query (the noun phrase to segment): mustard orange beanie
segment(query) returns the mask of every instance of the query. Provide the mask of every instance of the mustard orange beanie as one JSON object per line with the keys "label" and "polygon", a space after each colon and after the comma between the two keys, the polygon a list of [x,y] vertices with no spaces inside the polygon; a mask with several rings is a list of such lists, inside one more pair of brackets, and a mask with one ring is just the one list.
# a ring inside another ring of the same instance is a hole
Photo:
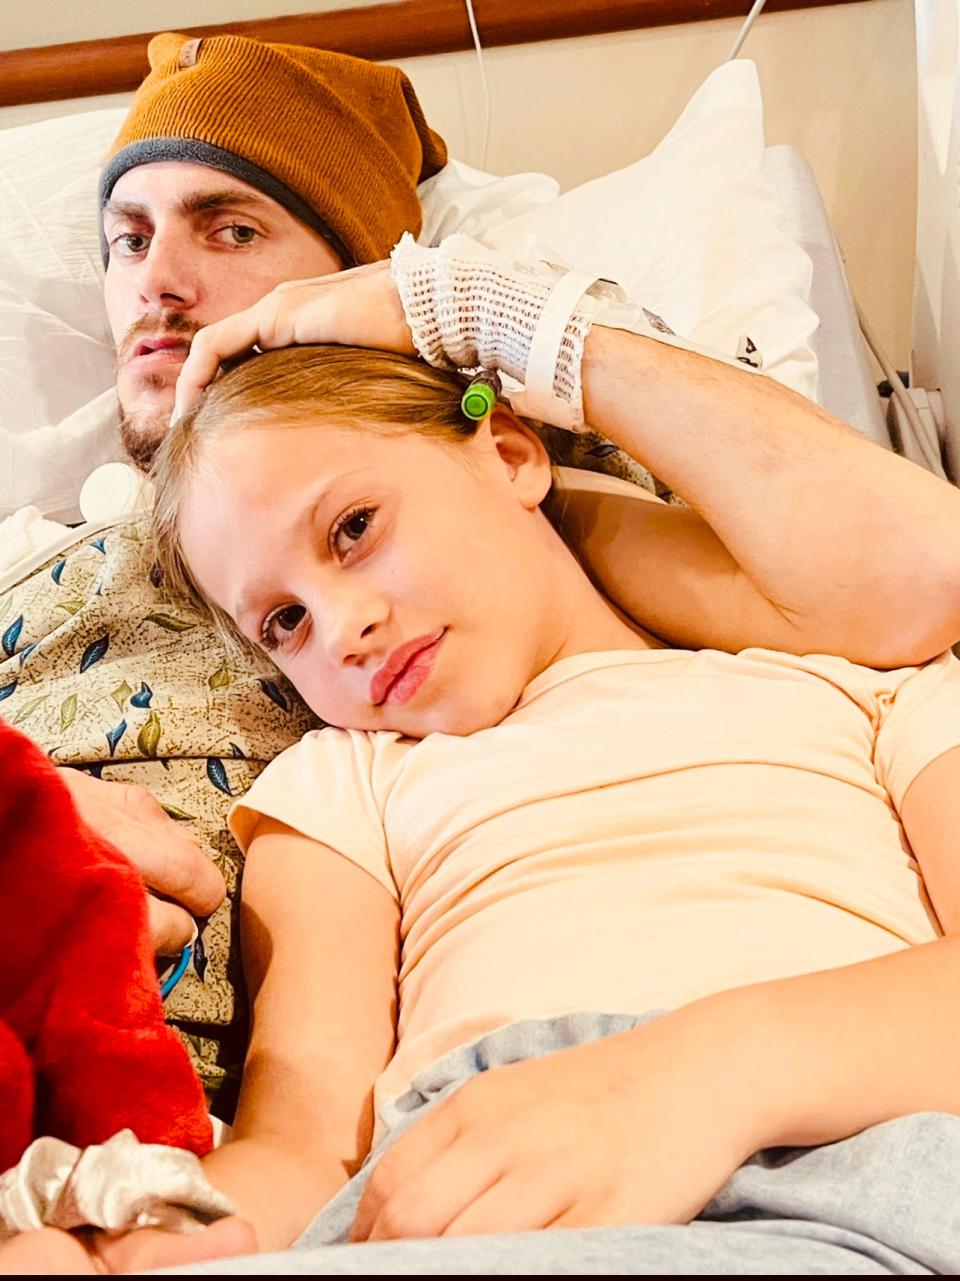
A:
{"label": "mustard orange beanie", "polygon": [[399,69],[323,50],[263,42],[234,34],[198,39],[167,33],[153,37],[147,49],[151,71],[139,88],[100,178],[100,208],[107,202],[118,179],[131,168],[161,160],[191,161],[222,170],[267,194],[324,237],[340,255],[345,267],[384,258],[405,230],[418,234],[422,220],[416,185],[441,169],[448,159],[444,142],[428,125],[410,80]]}

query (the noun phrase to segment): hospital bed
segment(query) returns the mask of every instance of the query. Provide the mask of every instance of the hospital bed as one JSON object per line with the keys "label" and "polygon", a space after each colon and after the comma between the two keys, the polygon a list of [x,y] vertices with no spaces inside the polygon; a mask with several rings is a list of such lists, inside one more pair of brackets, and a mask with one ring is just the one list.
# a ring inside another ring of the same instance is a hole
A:
{"label": "hospital bed", "polygon": [[[99,304],[99,267],[94,230],[83,201],[91,196],[96,168],[123,108],[85,113],[0,130],[0,419],[0,518],[31,502],[46,516],[72,523],[81,518],[76,497],[87,470],[114,457],[111,350]],[[953,79],[944,51],[956,46],[955,0],[917,0],[921,172],[913,392],[896,388],[894,411],[876,393],[880,372],[868,356],[839,250],[811,169],[793,147],[765,148],[750,178],[773,194],[763,234],[774,222],[797,252],[788,270],[791,315],[771,321],[769,371],[824,404],[876,441],[897,446],[926,465],[955,474],[958,450],[937,417],[944,405],[957,418],[949,365],[940,355],[944,318],[956,310],[956,272],[945,266],[951,234],[944,223],[944,190],[956,182],[939,161],[957,145],[949,125]],[[517,250],[530,247],[531,233],[542,251],[555,250],[557,220],[573,216],[582,234],[561,239],[560,255],[573,259],[587,241],[589,224],[605,201],[633,202],[640,225],[633,244],[604,269],[679,331],[732,354],[741,332],[753,338],[754,314],[770,304],[719,295],[715,269],[721,255],[727,256],[727,288],[737,293],[751,270],[749,251],[730,270],[730,239],[698,227],[674,247],[674,262],[698,256],[686,291],[667,287],[648,262],[639,269],[630,255],[649,228],[642,215],[654,177],[661,182],[668,165],[647,165],[638,157],[628,182],[601,179],[580,188],[580,203],[529,174],[505,183],[500,218],[514,229],[504,240],[497,227],[496,184],[483,198],[483,218],[470,220],[470,188],[480,180],[465,168],[460,185],[432,196],[467,211],[466,226],[440,213],[433,220],[437,235],[457,228]],[[0,105],[130,87],[142,72],[143,40],[125,38],[0,55]],[[464,20],[456,5],[431,7],[432,25],[416,37],[409,22],[401,29],[387,11],[415,10],[410,3],[383,6],[384,21],[350,23],[350,11],[247,25],[277,39],[307,39],[305,21],[316,38],[367,56],[406,56],[458,47]],[[481,11],[481,39],[487,44],[530,39],[533,25],[542,39],[676,20],[677,6],[665,17],[647,0],[608,5],[577,0],[551,19],[552,6],[527,6],[524,22],[492,3]],[[25,247],[51,238],[60,216],[66,219],[66,246],[58,245],[55,263]],[[657,233],[677,213],[667,202],[688,193],[672,174]],[[721,214],[728,194],[721,184],[692,193]],[[623,217],[602,223],[598,239],[614,240]],[[52,380],[46,365],[53,351],[59,376]],[[701,112],[700,126],[716,104],[716,94]],[[717,6],[710,13],[736,12],[737,6]],[[731,147],[738,139],[732,129],[723,140]],[[80,153],[86,157],[86,171],[76,168]],[[774,270],[766,293],[781,279]],[[695,148],[677,159],[699,158]],[[70,96],[67,107],[86,105]],[[777,325],[792,326],[785,339]]]}
{"label": "hospital bed", "polygon": [[[279,677],[231,672],[227,658],[210,654],[179,613],[153,598],[154,588],[111,548],[111,514],[81,509],[81,487],[93,466],[116,458],[113,356],[101,303],[102,274],[94,208],[97,171],[125,109],[115,102],[82,111],[0,128],[0,447],[0,517],[30,504],[62,527],[0,569],[0,714],[24,726],[62,764],[89,764],[168,796],[178,818],[195,818],[197,835],[219,853],[230,878],[239,856],[227,850],[223,814],[263,764],[312,725],[311,719]],[[681,332],[732,356],[745,336],[754,341],[771,375],[824,404],[867,436],[955,476],[960,450],[948,424],[960,430],[960,382],[949,353],[960,326],[955,164],[958,109],[955,86],[958,0],[918,0],[921,183],[913,388],[896,390],[906,409],[888,412],[861,331],[838,245],[812,171],[795,147],[765,145],[763,109],[755,67],[743,58],[716,68],[651,153],[562,193],[550,174],[524,173],[501,177],[455,161],[421,189],[427,242],[456,230],[482,238],[505,253],[538,252],[622,283],[627,292]],[[171,1017],[236,1030],[227,920],[217,917],[204,932],[204,954],[171,997]],[[110,609],[115,598],[136,599],[149,645]],[[600,446],[579,461],[585,467],[608,472],[611,455]],[[108,69],[86,87],[123,87]],[[11,103],[4,61],[0,54],[0,102]],[[98,684],[96,699],[77,687],[78,676]],[[177,696],[150,702],[176,678]],[[83,610],[95,611],[96,631],[84,630]],[[44,643],[22,649],[31,627]],[[60,92],[80,92],[58,72]],[[118,537],[140,538],[136,524]]]}

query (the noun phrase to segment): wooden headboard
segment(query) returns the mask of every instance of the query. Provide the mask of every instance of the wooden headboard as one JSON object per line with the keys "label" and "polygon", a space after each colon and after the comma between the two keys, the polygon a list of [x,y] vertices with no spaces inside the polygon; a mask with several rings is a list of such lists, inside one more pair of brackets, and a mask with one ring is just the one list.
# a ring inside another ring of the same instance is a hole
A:
{"label": "wooden headboard", "polygon": [[[470,49],[472,40],[463,0],[394,0],[390,3],[319,13],[181,29],[196,36],[233,32],[273,41],[321,47],[375,60],[393,59]],[[485,47],[531,42],[747,15],[750,0],[475,0],[474,8],[481,40]],[[147,73],[146,44],[152,31],[135,35],[0,52],[0,107],[132,91]],[[766,11],[780,11],[856,2],[852,0],[768,0]]]}

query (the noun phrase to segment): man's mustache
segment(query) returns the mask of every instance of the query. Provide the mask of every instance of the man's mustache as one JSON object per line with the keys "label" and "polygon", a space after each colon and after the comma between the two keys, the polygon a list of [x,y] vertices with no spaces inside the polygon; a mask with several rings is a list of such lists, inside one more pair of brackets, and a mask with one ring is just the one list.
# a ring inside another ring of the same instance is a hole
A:
{"label": "man's mustache", "polygon": [[203,326],[179,313],[164,313],[152,315],[148,314],[141,317],[129,327],[117,344],[116,351],[118,367],[126,363],[137,346],[146,339],[163,339],[176,338],[190,342]]}

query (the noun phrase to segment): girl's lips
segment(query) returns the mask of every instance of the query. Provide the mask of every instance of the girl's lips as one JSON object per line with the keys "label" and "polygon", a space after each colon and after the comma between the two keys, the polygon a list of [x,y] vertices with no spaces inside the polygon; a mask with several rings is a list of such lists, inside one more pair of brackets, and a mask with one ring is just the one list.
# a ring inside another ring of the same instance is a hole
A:
{"label": "girl's lips", "polygon": [[445,628],[439,632],[418,638],[401,646],[390,655],[371,680],[370,701],[375,705],[386,703],[401,705],[410,700],[430,674],[437,650],[446,632]]}

